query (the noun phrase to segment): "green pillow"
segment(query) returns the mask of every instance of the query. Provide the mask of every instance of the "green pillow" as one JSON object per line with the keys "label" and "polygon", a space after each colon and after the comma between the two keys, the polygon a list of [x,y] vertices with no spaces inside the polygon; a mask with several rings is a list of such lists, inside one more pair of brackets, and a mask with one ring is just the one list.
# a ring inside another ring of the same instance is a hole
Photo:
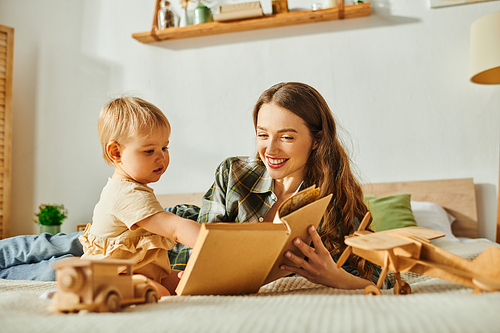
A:
{"label": "green pillow", "polygon": [[398,194],[400,195],[395,195],[379,198],[373,195],[365,195],[364,199],[372,215],[373,219],[371,226],[372,230],[376,232],[380,231],[413,226],[417,226],[415,218],[411,209],[411,194]]}

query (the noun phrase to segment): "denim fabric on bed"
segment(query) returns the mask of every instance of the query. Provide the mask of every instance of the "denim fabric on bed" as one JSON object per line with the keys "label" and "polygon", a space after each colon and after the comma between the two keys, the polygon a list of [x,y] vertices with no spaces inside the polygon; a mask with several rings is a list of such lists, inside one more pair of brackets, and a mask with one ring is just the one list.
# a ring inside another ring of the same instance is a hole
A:
{"label": "denim fabric on bed", "polygon": [[83,232],[75,232],[67,235],[62,233],[55,235],[44,233],[37,235],[23,235],[0,240],[0,278],[12,280],[24,280],[55,281],[55,271],[51,267],[54,262],[60,259],[68,257],[79,256],[83,254],[82,246],[78,240],[78,236]]}

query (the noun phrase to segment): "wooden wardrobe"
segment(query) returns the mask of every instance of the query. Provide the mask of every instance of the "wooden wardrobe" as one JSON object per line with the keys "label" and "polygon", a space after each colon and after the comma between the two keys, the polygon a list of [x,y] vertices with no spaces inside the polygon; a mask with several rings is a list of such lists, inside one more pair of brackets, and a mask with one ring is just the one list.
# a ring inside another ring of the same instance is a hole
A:
{"label": "wooden wardrobe", "polygon": [[10,221],[11,197],[11,160],[12,138],[12,93],[13,63],[14,29],[6,26],[0,25],[0,239],[9,237]]}

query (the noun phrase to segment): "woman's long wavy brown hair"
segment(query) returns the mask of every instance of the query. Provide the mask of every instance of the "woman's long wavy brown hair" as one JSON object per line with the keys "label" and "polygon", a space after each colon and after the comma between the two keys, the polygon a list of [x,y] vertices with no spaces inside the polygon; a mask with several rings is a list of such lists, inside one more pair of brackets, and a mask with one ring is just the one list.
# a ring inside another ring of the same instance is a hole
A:
{"label": "woman's long wavy brown hair", "polygon": [[[364,202],[362,189],[352,172],[350,165],[351,161],[339,139],[334,118],[326,102],[319,92],[312,87],[302,83],[292,82],[276,84],[261,94],[254,108],[253,117],[255,128],[257,124],[258,113],[263,104],[274,104],[292,112],[305,121],[313,138],[318,141],[317,149],[312,150],[306,165],[304,182],[309,186],[313,184],[320,188],[321,197],[333,192],[333,197],[327,208],[319,233],[325,246],[332,256],[339,254],[344,251],[346,247],[344,237],[355,231],[354,216],[361,221],[368,209]],[[357,269],[362,277],[371,280],[373,269],[365,260],[355,255],[351,254],[348,261],[352,267]]]}

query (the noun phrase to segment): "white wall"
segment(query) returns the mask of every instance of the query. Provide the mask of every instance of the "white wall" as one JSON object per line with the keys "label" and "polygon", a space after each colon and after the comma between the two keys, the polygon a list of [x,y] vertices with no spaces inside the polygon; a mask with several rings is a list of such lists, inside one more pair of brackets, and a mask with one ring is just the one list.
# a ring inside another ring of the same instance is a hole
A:
{"label": "white wall", "polygon": [[494,239],[499,162],[500,86],[477,85],[469,82],[469,30],[473,21],[500,8],[500,0],[431,10],[427,0],[373,1],[373,14],[369,17],[163,42],[156,45],[141,44],[131,37],[132,33],[150,30],[155,0],[131,0],[0,0],[0,24],[15,27],[12,235],[38,233],[32,217],[40,203],[65,203],[70,215],[61,230],[72,233],[76,224],[89,222],[102,187],[113,170],[102,161],[96,126],[99,109],[111,97],[123,93],[138,95],[158,105],[170,119],[173,127],[171,142],[171,166],[161,181],[154,186],[157,193],[204,191],[212,184],[214,168],[227,156],[252,154],[254,150],[251,110],[260,93],[276,82],[301,81],[316,87],[327,99],[349,137],[350,147],[359,175],[364,182],[402,181],[473,177],[477,187],[481,236]]}

